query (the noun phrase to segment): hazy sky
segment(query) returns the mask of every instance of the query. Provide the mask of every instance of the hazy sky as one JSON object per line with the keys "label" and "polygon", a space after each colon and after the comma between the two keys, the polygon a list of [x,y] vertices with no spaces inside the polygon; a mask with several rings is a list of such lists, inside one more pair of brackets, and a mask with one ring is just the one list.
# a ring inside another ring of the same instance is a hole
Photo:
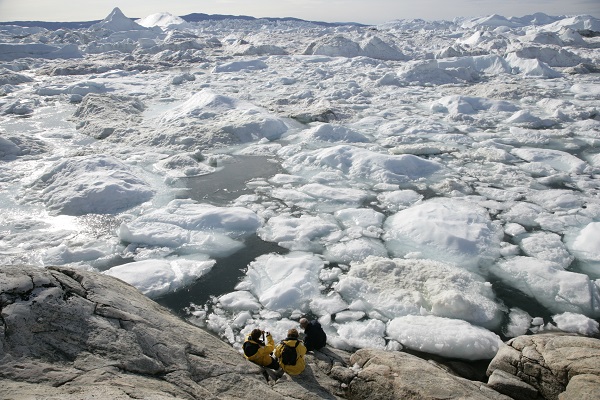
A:
{"label": "hazy sky", "polygon": [[303,19],[336,22],[359,22],[369,24],[375,24],[397,19],[421,18],[429,20],[440,19],[451,19],[457,16],[483,16],[493,14],[499,14],[505,16],[521,16],[538,12],[543,12],[550,15],[565,15],[588,14],[600,18],[600,0],[395,0],[169,0],[117,0],[113,1],[97,0],[0,0],[0,21],[20,21],[31,20],[54,21],[79,21],[100,20],[107,16],[114,7],[119,7],[127,16],[140,18],[159,12],[168,12],[175,15],[183,15],[194,13],[245,15],[257,17],[294,17]]}

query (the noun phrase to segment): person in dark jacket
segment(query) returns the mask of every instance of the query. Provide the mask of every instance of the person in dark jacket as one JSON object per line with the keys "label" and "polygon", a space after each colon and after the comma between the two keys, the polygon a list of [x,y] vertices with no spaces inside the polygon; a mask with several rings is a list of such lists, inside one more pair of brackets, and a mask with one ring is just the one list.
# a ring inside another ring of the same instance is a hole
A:
{"label": "person in dark jacket", "polygon": [[326,344],[327,337],[319,322],[316,320],[309,321],[309,320],[305,318],[301,318],[299,322],[301,327],[304,331],[305,334],[304,339],[304,343],[307,351],[318,350],[324,347]]}
{"label": "person in dark jacket", "polygon": [[[277,360],[271,356],[271,354],[275,348],[274,341],[270,333],[262,331],[259,329],[254,329],[247,337],[243,345],[244,354],[247,359],[261,366],[272,369],[277,370],[280,368]],[[265,344],[260,338],[262,334],[266,334],[267,344]]]}

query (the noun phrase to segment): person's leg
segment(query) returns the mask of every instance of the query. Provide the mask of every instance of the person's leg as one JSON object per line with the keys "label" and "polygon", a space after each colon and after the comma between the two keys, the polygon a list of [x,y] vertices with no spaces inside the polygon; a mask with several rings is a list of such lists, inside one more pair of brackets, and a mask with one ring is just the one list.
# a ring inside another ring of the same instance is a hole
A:
{"label": "person's leg", "polygon": [[281,367],[280,366],[278,362],[275,358],[271,357],[272,361],[268,366],[265,367],[275,370],[277,370]]}
{"label": "person's leg", "polygon": [[266,368],[265,366],[268,375],[271,379],[271,384],[273,384],[277,381],[283,376],[285,371],[281,368],[277,360],[272,357],[271,357],[273,361]]}
{"label": "person's leg", "polygon": [[315,348],[311,340],[309,339],[304,341],[304,344],[307,350],[307,351],[311,351]]}
{"label": "person's leg", "polygon": [[326,342],[324,341],[320,341],[313,346],[314,350],[319,350],[325,347],[326,346]]}

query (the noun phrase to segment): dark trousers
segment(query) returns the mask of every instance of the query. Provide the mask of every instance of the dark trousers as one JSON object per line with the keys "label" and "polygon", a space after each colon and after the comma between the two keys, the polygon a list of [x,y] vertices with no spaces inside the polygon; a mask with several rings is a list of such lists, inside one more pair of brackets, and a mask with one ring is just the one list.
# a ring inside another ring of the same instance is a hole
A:
{"label": "dark trousers", "polygon": [[305,338],[305,339],[304,343],[307,350],[308,351],[318,350],[324,347],[325,345],[325,343],[315,343],[314,341]]}
{"label": "dark trousers", "polygon": [[275,358],[271,357],[272,361],[266,368],[269,368],[274,370],[278,370],[280,367],[279,363],[278,362]]}

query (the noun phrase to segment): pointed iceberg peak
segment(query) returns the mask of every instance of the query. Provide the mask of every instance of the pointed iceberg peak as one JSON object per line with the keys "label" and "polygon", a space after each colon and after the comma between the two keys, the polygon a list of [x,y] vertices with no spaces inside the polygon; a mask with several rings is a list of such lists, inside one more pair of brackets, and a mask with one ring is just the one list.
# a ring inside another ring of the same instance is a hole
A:
{"label": "pointed iceberg peak", "polygon": [[110,20],[117,18],[127,18],[120,9],[119,7],[115,7],[112,11],[103,21]]}
{"label": "pointed iceberg peak", "polygon": [[116,32],[138,30],[147,30],[147,28],[143,27],[124,15],[122,11],[116,6],[109,15],[104,19],[98,23],[91,26],[90,28],[94,30],[99,29],[104,29],[111,30]]}

